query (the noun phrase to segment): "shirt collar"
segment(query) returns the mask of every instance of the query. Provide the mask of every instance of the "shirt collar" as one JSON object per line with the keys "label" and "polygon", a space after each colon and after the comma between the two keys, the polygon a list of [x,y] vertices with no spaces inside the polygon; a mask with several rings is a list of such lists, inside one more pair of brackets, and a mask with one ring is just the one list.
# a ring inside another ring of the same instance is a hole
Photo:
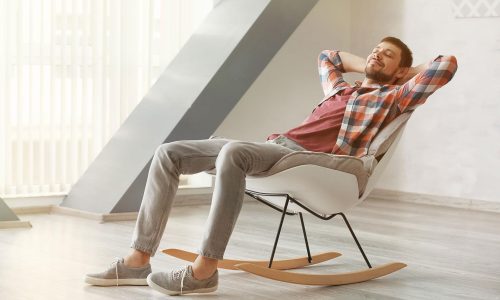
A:
{"label": "shirt collar", "polygon": [[360,86],[362,85],[362,81],[356,80],[355,83],[355,87],[358,88],[374,89],[378,89],[383,87],[384,86],[386,85],[376,84],[372,84],[365,86]]}

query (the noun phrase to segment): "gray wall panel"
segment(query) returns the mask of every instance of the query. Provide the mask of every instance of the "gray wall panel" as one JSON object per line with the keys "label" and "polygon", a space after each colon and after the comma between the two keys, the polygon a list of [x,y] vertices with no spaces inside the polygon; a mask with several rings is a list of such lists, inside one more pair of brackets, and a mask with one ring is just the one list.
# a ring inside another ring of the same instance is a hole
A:
{"label": "gray wall panel", "polygon": [[4,199],[0,198],[0,222],[3,221],[19,221],[19,219],[15,213],[11,210],[3,200]]}

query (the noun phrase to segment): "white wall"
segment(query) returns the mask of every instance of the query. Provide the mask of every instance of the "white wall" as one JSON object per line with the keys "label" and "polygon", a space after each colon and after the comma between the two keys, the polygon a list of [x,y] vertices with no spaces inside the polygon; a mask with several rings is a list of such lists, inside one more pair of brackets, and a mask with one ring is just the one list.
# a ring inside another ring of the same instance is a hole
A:
{"label": "white wall", "polygon": [[263,141],[271,132],[282,132],[300,123],[320,99],[322,94],[316,69],[316,58],[320,50],[336,48],[350,51],[364,57],[382,37],[389,35],[399,36],[413,50],[415,63],[427,61],[439,54],[454,54],[458,58],[459,69],[454,79],[446,86],[429,98],[428,102],[414,113],[399,148],[377,188],[408,192],[475,199],[500,202],[500,193],[495,188],[500,180],[500,18],[456,18],[451,4],[463,1],[401,0],[367,0],[339,1],[321,0],[259,77],[217,131],[217,135],[246,140]]}
{"label": "white wall", "polygon": [[[393,0],[373,1],[354,0],[352,4],[352,41],[352,51],[367,54],[380,37],[387,35],[399,36],[413,50],[415,64],[427,61],[439,54],[453,54],[457,57],[459,67],[454,79],[447,85],[430,97],[425,105],[417,109],[409,123],[401,145],[378,186],[380,188],[418,193],[440,195],[500,202],[500,193],[496,188],[500,179],[500,17],[474,18],[460,18],[460,14],[469,12],[468,2],[476,3],[480,2],[491,3],[495,1],[450,1],[416,0],[398,1]],[[466,5],[460,11],[454,11],[453,3]],[[477,12],[488,15],[484,7]],[[498,6],[496,12],[500,15],[500,4],[497,0]]]}
{"label": "white wall", "polygon": [[317,58],[321,50],[335,48],[348,48],[350,43],[350,5],[348,0],[337,1],[321,0],[312,10],[272,60],[265,70],[260,75],[214,134],[235,139],[254,141],[265,141],[268,135],[272,133],[279,133],[297,125],[307,116],[321,99],[323,95],[317,70]]}

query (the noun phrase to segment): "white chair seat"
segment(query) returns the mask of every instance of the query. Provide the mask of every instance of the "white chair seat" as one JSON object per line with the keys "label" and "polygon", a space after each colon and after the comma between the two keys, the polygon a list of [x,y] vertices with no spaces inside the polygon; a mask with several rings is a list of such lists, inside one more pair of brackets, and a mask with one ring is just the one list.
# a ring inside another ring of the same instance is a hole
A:
{"label": "white chair seat", "polygon": [[[247,177],[246,184],[246,189],[252,191],[257,191],[263,193],[278,193],[287,194],[317,213],[323,215],[327,215],[336,212],[344,211],[355,205],[358,200],[359,192],[357,179],[355,175],[332,169],[315,165],[303,165],[294,167],[268,177]],[[282,207],[284,203],[284,199],[279,197],[262,196],[260,197],[277,206]],[[288,205],[288,210],[296,212],[306,212],[301,207],[294,203]],[[332,193],[332,186],[342,187],[337,189]]]}

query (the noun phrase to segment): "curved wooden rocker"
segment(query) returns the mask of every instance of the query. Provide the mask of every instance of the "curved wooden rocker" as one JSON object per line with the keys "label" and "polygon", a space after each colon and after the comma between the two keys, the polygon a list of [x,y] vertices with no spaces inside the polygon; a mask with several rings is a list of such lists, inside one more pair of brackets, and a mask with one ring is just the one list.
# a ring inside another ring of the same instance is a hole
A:
{"label": "curved wooden rocker", "polygon": [[[281,212],[281,218],[268,267],[264,261],[251,261],[225,260],[220,262],[220,268],[238,269],[267,278],[292,283],[308,285],[341,285],[362,282],[390,274],[405,267],[405,263],[395,262],[376,267],[372,267],[344,213],[342,213],[364,201],[375,185],[389,161],[402,134],[406,123],[412,113],[406,113],[399,116],[377,134],[369,147],[367,155],[362,158],[305,151],[297,151],[285,156],[266,172],[251,176],[247,176],[245,193],[257,200]],[[306,212],[323,220],[328,220],[341,215],[368,267],[364,270],[346,273],[321,275],[290,272],[280,270],[296,268],[331,259],[341,254],[332,252],[311,256],[302,214]],[[308,257],[282,261],[273,261],[285,215],[299,215]],[[168,249],[164,253],[192,261],[196,258],[195,254],[179,250]]]}
{"label": "curved wooden rocker", "polygon": [[254,264],[248,263],[235,265],[235,267],[241,270],[266,278],[284,282],[306,285],[312,285],[331,286],[357,283],[366,281],[387,275],[406,267],[406,264],[400,263],[391,263],[380,266],[367,269],[361,271],[337,274],[332,274],[322,275],[291,272],[282,271],[271,269]]}
{"label": "curved wooden rocker", "polygon": [[[311,257],[312,259],[310,263],[307,257],[283,260],[277,260],[273,262],[272,269],[285,270],[293,269],[316,264],[333,259],[341,255],[340,253],[334,252],[325,252]],[[237,266],[249,264],[259,266],[267,266],[270,262],[266,260],[259,261],[241,260],[235,260],[225,259],[219,261],[218,268],[233,270],[242,270]],[[187,261],[193,262],[199,254],[178,249],[166,249],[161,251],[168,255]]]}

